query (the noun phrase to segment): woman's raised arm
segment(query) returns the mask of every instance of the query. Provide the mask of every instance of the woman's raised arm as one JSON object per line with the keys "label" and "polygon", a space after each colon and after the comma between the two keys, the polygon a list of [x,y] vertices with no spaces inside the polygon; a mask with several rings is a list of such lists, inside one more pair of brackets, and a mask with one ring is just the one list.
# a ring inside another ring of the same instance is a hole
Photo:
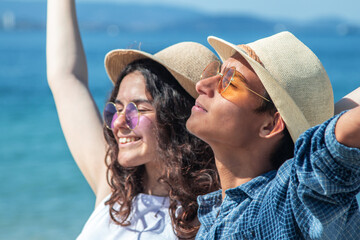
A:
{"label": "woman's raised arm", "polygon": [[106,150],[106,142],[103,136],[101,116],[88,87],[88,76],[86,59],[77,22],[76,12],[74,0],[48,0],[47,13],[47,39],[46,43],[47,71],[48,84],[53,94],[62,129],[68,145],[74,159],[91,187],[97,196],[101,192],[102,198],[106,192],[111,192],[106,181],[106,167],[104,163],[104,159]]}

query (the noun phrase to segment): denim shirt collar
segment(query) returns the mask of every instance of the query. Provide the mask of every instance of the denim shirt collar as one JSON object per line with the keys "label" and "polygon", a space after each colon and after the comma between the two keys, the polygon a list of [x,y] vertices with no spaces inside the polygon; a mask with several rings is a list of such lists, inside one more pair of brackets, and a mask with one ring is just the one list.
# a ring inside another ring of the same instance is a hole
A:
{"label": "denim shirt collar", "polygon": [[209,230],[217,218],[217,215],[222,204],[227,204],[227,202],[242,202],[246,196],[253,199],[261,189],[275,177],[277,171],[270,171],[253,179],[248,182],[236,187],[225,191],[226,196],[223,203],[222,196],[222,190],[220,190],[207,194],[203,196],[199,196],[197,200],[199,205],[198,212],[198,216],[200,223],[201,221],[202,228]]}
{"label": "denim shirt collar", "polygon": [[[234,188],[228,189],[224,193],[231,198],[233,198],[245,193],[248,197],[253,198],[257,195],[257,192],[261,190],[263,186],[267,185],[275,176],[277,172],[278,171],[275,170],[268,172],[257,177],[241,185]],[[221,205],[222,201],[222,190],[219,190],[214,192],[201,196],[198,197],[198,202],[200,206],[217,206]]]}
{"label": "denim shirt collar", "polygon": [[254,199],[258,192],[272,180],[276,175],[277,171],[273,169],[273,171],[268,172],[257,177],[241,185],[234,188],[228,189],[225,192],[226,195],[233,199],[240,195],[245,193],[250,198]]}

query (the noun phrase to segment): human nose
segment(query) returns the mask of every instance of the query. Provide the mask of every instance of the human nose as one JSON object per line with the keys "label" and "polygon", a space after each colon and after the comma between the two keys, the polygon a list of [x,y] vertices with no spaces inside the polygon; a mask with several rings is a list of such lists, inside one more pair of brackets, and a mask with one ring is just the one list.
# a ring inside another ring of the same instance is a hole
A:
{"label": "human nose", "polygon": [[200,95],[208,95],[209,97],[213,97],[216,90],[216,88],[221,77],[219,74],[217,75],[203,79],[196,83],[196,90],[199,94]]}
{"label": "human nose", "polygon": [[114,132],[118,130],[119,129],[123,128],[127,128],[125,117],[125,114],[123,112],[120,112],[116,113],[117,117],[115,119],[113,123],[114,128]]}

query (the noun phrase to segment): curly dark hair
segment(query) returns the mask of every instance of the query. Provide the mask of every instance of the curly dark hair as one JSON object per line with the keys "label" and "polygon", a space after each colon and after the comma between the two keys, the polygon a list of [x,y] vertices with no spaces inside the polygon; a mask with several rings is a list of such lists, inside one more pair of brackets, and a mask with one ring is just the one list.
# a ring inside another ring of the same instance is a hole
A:
{"label": "curly dark hair", "polygon": [[[202,195],[219,189],[220,187],[212,150],[206,143],[189,133],[186,128],[186,121],[190,115],[194,100],[181,86],[165,67],[149,59],[142,59],[131,63],[121,73],[110,96],[109,101],[115,101],[122,79],[130,73],[137,71],[143,75],[146,81],[146,89],[153,99],[152,103],[156,111],[156,120],[157,138],[160,157],[163,161],[166,174],[158,180],[169,185],[170,204],[169,211],[172,221],[175,234],[180,238],[194,238],[199,228],[199,224],[197,220],[197,213],[198,205],[196,199],[198,195]],[[145,172],[144,165],[128,168],[122,167],[118,161],[118,147],[112,131],[104,126],[104,134],[109,147],[105,158],[111,161],[106,161],[108,182],[112,189],[112,194],[106,204],[110,206],[110,215],[113,221],[122,226],[130,225],[128,218],[132,209],[132,203],[136,195],[144,191],[143,179]],[[117,202],[120,206],[119,211],[113,208]]]}

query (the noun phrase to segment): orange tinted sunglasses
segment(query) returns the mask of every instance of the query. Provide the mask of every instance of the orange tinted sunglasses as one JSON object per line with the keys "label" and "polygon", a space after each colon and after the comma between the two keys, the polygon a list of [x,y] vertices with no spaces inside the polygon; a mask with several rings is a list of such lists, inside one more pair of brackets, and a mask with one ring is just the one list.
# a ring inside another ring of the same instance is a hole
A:
{"label": "orange tinted sunglasses", "polygon": [[[241,91],[244,88],[266,101],[272,103],[272,101],[263,96],[249,88],[245,84],[245,77],[233,67],[225,69],[224,74],[220,73],[221,63],[217,61],[213,61],[204,70],[201,76],[201,80],[219,75],[221,76],[220,81],[219,79],[218,87],[217,91],[226,99],[236,104],[237,96],[237,92]],[[230,87],[230,85],[234,85],[236,87]]]}

